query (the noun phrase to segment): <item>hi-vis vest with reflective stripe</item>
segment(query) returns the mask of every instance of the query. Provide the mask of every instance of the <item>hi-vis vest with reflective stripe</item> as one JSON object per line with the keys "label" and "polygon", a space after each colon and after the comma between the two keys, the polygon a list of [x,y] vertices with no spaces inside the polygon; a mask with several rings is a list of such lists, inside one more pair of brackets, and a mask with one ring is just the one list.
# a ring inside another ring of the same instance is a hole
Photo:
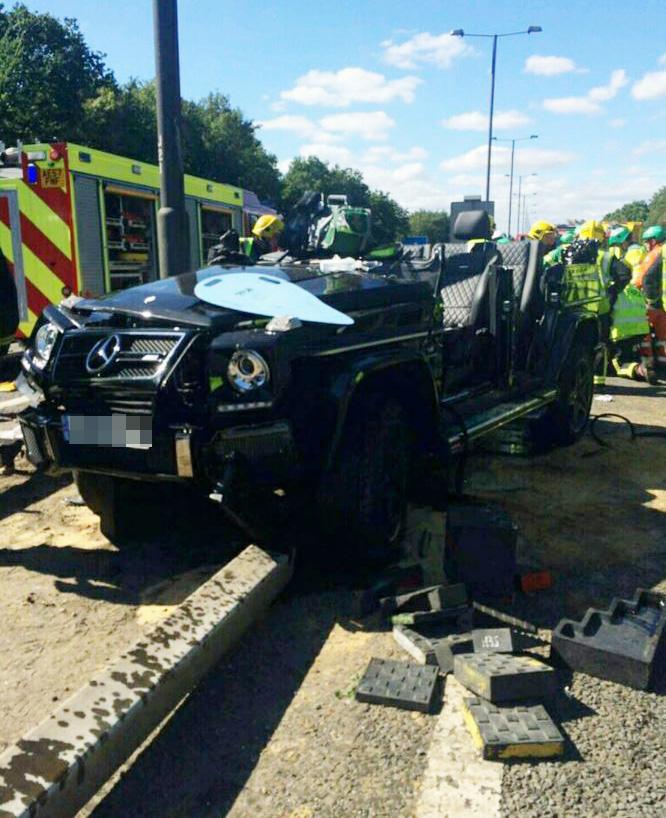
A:
{"label": "hi-vis vest with reflective stripe", "polygon": [[565,264],[565,302],[569,304],[579,303],[585,310],[601,315],[607,315],[610,311],[611,307],[607,292],[611,281],[610,270],[612,256],[604,251],[599,249],[596,264],[584,263]]}
{"label": "hi-vis vest with reflective stripe", "polygon": [[639,289],[629,283],[618,296],[613,308],[613,315],[610,333],[611,340],[617,342],[627,338],[646,335],[649,331],[649,326],[646,314],[647,305],[644,297]]}

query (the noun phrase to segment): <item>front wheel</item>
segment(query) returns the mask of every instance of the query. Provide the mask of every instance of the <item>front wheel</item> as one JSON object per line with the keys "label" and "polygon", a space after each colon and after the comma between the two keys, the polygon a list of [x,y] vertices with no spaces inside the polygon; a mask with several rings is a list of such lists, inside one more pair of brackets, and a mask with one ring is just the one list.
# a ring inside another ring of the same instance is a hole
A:
{"label": "front wheel", "polygon": [[546,414],[543,423],[543,431],[555,445],[568,445],[579,439],[584,433],[587,426],[593,398],[594,382],[593,352],[589,344],[579,339],[574,341],[562,371],[559,384],[559,397]]}
{"label": "front wheel", "polygon": [[384,561],[398,549],[403,534],[407,505],[407,492],[412,452],[410,428],[403,408],[398,401],[378,395],[368,395],[361,399],[348,418],[335,463],[323,476],[319,491],[318,505],[323,526],[328,538],[349,552],[362,554],[368,561]]}
{"label": "front wheel", "polygon": [[140,482],[111,476],[75,471],[74,479],[79,492],[86,505],[100,518],[100,530],[109,541],[117,545],[126,544],[136,537],[143,515],[141,509],[145,508],[139,499],[139,494],[145,494],[145,489]]}

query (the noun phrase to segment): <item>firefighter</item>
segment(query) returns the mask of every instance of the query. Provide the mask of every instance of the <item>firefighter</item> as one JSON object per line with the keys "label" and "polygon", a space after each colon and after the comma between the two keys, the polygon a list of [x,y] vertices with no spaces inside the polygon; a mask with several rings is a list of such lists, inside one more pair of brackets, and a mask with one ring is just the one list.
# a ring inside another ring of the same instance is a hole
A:
{"label": "firefighter", "polygon": [[626,225],[620,225],[611,230],[608,237],[608,246],[611,253],[620,259],[624,258],[631,243],[632,233]]}
{"label": "firefighter", "polygon": [[647,228],[642,235],[642,240],[646,243],[647,254],[637,270],[634,279],[636,286],[642,291],[647,303],[647,315],[651,330],[652,344],[651,344],[655,367],[666,368],[666,230],[660,225],[654,225]]}
{"label": "firefighter", "polygon": [[[578,227],[577,238],[583,241],[596,241],[598,245],[596,262],[594,272],[590,269],[587,275],[591,276],[590,283],[590,294],[595,293],[600,299],[591,309],[596,312],[600,323],[602,342],[609,344],[613,305],[619,294],[631,280],[631,270],[611,251],[604,248],[606,233],[602,224],[594,220],[589,220]],[[608,347],[604,347],[602,358],[596,365],[594,380],[596,385],[604,385],[608,361]]]}
{"label": "firefighter", "polygon": [[612,346],[611,357],[612,368],[617,376],[650,381],[654,379],[651,361],[640,359],[642,349],[645,345],[650,329],[647,318],[647,306],[644,296],[636,286],[629,282],[618,294],[613,306],[610,338]]}
{"label": "firefighter", "polygon": [[13,341],[19,324],[18,302],[15,281],[3,254],[0,248],[0,356],[5,355]]}
{"label": "firefighter", "polygon": [[629,245],[623,259],[625,263],[632,271],[632,280],[636,277],[638,269],[646,256],[647,252],[643,246],[636,243],[634,243]]}
{"label": "firefighter", "polygon": [[533,223],[527,235],[529,239],[538,240],[546,253],[550,252],[554,248],[558,238],[557,228],[552,223],[542,220]]}
{"label": "firefighter", "polygon": [[544,256],[544,266],[549,267],[562,262],[563,253],[567,246],[571,244],[575,237],[575,230],[571,227],[560,236],[557,242],[557,246]]}
{"label": "firefighter", "polygon": [[284,229],[284,223],[277,215],[263,215],[257,220],[252,229],[252,236],[240,239],[240,245],[245,254],[255,261],[261,256],[275,249],[274,244]]}

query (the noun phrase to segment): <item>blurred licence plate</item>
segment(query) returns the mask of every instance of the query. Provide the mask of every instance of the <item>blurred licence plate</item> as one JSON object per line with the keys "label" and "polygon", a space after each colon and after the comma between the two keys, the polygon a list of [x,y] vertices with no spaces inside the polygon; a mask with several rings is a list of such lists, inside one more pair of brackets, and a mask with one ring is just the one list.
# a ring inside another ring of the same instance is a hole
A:
{"label": "blurred licence plate", "polygon": [[144,415],[127,415],[115,414],[106,416],[64,415],[62,419],[62,427],[64,439],[71,444],[108,446],[115,447],[145,449],[152,448],[152,417]]}

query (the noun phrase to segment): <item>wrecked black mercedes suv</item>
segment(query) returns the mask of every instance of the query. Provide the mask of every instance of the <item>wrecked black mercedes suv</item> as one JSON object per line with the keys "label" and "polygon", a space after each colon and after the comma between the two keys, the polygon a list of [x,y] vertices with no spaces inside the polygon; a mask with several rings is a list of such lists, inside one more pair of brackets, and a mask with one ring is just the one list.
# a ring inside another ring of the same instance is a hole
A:
{"label": "wrecked black mercedes suv", "polygon": [[[241,524],[260,512],[261,504],[236,505],[241,492],[257,488],[310,493],[328,533],[343,532],[370,551],[390,548],[400,537],[411,479],[435,461],[458,456],[480,436],[528,416],[557,443],[571,442],[583,433],[592,401],[594,360],[600,349],[594,299],[571,300],[562,268],[544,270],[539,242],[517,242],[499,247],[492,242],[486,213],[464,213],[457,218],[454,243],[436,246],[427,260],[400,258],[386,262],[287,260],[272,266],[213,267],[44,311],[23,360],[24,379],[39,400],[20,417],[30,460],[52,470],[73,470],[83,500],[100,516],[102,530],[112,541],[126,538],[140,509],[139,490],[160,481],[188,484],[217,502]],[[271,285],[286,293],[272,307]]]}

